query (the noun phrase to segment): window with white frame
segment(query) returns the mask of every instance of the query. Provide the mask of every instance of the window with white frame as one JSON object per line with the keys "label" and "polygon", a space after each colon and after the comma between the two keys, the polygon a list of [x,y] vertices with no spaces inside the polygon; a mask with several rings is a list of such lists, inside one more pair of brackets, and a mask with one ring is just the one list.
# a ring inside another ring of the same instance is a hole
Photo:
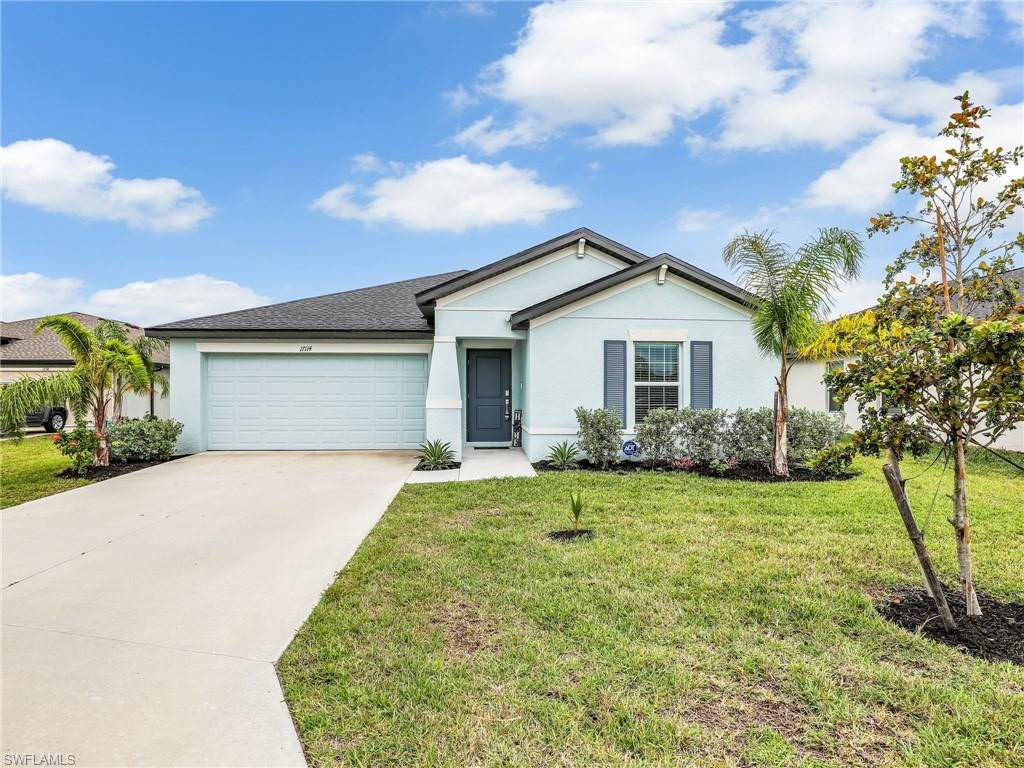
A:
{"label": "window with white frame", "polygon": [[634,415],[636,424],[641,422],[650,410],[661,408],[679,409],[680,382],[679,343],[636,342],[634,346]]}

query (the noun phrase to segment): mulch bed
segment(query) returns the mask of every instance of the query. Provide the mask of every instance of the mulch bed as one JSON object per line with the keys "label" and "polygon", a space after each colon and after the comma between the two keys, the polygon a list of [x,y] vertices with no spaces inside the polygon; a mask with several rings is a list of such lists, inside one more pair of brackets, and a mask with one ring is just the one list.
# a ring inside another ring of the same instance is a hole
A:
{"label": "mulch bed", "polygon": [[594,535],[593,529],[582,529],[578,530],[569,529],[565,530],[560,530],[547,533],[546,537],[552,540],[565,542],[580,539],[592,539]]}
{"label": "mulch bed", "polygon": [[104,480],[119,476],[172,461],[179,457],[174,457],[164,460],[112,463],[105,467],[89,467],[84,475],[78,475],[70,468],[63,470],[56,477],[77,479]]}
{"label": "mulch bed", "polygon": [[962,593],[943,587],[949,606],[958,627],[949,633],[944,629],[932,599],[922,587],[913,586],[889,591],[876,603],[876,609],[883,618],[911,632],[918,632],[928,638],[955,648],[964,653],[990,661],[1006,661],[1024,667],[1024,604],[1005,602],[978,592],[978,597],[983,616],[967,618]]}
{"label": "mulch bed", "polygon": [[419,462],[414,469],[414,471],[444,471],[461,468],[461,462],[454,462],[446,467],[440,468],[426,466]]}
{"label": "mulch bed", "polygon": [[[668,465],[660,465],[652,468],[645,463],[637,461],[627,461],[614,464],[605,469],[591,464],[585,459],[580,461],[576,469],[582,471],[611,473],[622,475],[634,473],[667,473],[692,474],[723,479],[762,482],[823,482],[837,480],[846,480],[856,477],[859,473],[849,472],[834,476],[824,476],[815,474],[808,467],[790,466],[790,477],[786,478],[771,474],[766,466],[758,464],[741,464],[723,474],[719,474],[707,467],[697,466],[690,469],[683,469]],[[546,459],[532,464],[537,472],[558,472],[565,471],[552,466]]]}

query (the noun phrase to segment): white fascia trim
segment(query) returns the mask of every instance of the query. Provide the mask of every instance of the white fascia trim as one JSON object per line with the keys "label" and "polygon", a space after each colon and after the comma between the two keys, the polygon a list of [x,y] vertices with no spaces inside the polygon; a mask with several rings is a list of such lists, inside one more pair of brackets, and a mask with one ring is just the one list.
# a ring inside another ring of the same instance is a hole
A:
{"label": "white fascia trim", "polygon": [[436,336],[432,339],[435,344],[440,343],[456,343],[456,337],[452,336]]}
{"label": "white fascia trim", "polygon": [[500,308],[490,307],[437,307],[434,312],[500,312],[508,314],[518,311],[521,308],[505,307]]}
{"label": "white fascia trim", "polygon": [[502,339],[480,338],[467,338],[463,337],[462,342],[463,347],[467,349],[511,349],[517,347],[518,339]]}
{"label": "white fascia trim", "polygon": [[462,409],[462,400],[458,399],[427,399],[424,406],[428,409]]}
{"label": "white fascia trim", "polygon": [[[532,435],[560,435],[573,436],[578,435],[578,427],[531,427],[523,426],[523,431]],[[622,429],[620,432],[620,436],[627,437],[635,435],[635,431]]]}
{"label": "white fascia trim", "polygon": [[628,333],[630,341],[637,342],[684,342],[688,340],[688,329],[629,329]]}
{"label": "white fascia trim", "polygon": [[[539,268],[568,257],[576,258],[578,245],[574,244],[564,248],[504,273],[493,277],[437,300],[435,304],[435,310],[448,308],[454,302],[475,294],[483,290],[521,276]],[[614,258],[587,247],[584,253],[619,269],[624,269],[627,265]]]}
{"label": "white fascia trim", "polygon": [[432,345],[428,342],[419,343],[413,342],[380,343],[372,342],[327,342],[298,340],[293,342],[196,342],[196,351],[204,353],[303,354],[429,354]]}

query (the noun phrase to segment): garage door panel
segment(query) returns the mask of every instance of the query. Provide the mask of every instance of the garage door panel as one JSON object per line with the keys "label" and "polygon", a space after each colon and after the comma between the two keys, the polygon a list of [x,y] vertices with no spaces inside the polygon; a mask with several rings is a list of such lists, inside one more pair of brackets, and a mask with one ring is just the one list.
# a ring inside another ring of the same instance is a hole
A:
{"label": "garage door panel", "polygon": [[209,449],[330,449],[415,448],[425,440],[426,356],[417,355],[209,355],[207,371],[207,425]]}

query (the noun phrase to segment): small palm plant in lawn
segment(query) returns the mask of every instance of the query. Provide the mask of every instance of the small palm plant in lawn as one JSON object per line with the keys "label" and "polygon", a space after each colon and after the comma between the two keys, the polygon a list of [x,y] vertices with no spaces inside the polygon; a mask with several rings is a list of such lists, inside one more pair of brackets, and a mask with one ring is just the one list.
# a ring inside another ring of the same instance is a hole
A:
{"label": "small palm plant in lawn", "polygon": [[743,233],[728,243],[723,251],[724,262],[736,272],[743,287],[755,297],[755,306],[751,320],[755,341],[763,354],[777,357],[780,365],[776,394],[772,470],[775,475],[788,476],[787,445],[788,375],[795,360],[789,354],[810,343],[816,336],[821,323],[831,308],[833,295],[843,283],[858,276],[863,258],[862,242],[853,232],[837,228],[824,228],[812,239],[793,252],[777,240],[773,232]]}
{"label": "small palm plant in lawn", "polygon": [[448,469],[454,466],[454,453],[450,443],[439,440],[427,441],[420,446],[419,463],[418,469],[425,470],[441,470]]}
{"label": "small palm plant in lawn", "polygon": [[98,437],[93,466],[106,466],[110,463],[106,421],[111,407],[120,403],[120,393],[129,390],[139,392],[149,391],[150,381],[145,364],[134,347],[123,338],[123,328],[113,321],[100,321],[92,331],[73,318],[59,315],[45,318],[38,323],[36,333],[46,330],[52,331],[64,345],[75,364],[72,369],[37,378],[23,377],[5,386],[0,395],[0,430],[18,439],[24,435],[25,418],[29,412],[46,405],[68,403],[77,421],[91,417]]}
{"label": "small palm plant in lawn", "polygon": [[573,526],[573,533],[580,534],[580,522],[582,515],[585,510],[586,504],[585,500],[581,492],[570,492],[570,498],[569,513]]}
{"label": "small palm plant in lawn", "polygon": [[563,441],[556,444],[552,447],[548,457],[549,465],[560,470],[568,470],[577,468],[578,464],[578,447],[575,442]]}

